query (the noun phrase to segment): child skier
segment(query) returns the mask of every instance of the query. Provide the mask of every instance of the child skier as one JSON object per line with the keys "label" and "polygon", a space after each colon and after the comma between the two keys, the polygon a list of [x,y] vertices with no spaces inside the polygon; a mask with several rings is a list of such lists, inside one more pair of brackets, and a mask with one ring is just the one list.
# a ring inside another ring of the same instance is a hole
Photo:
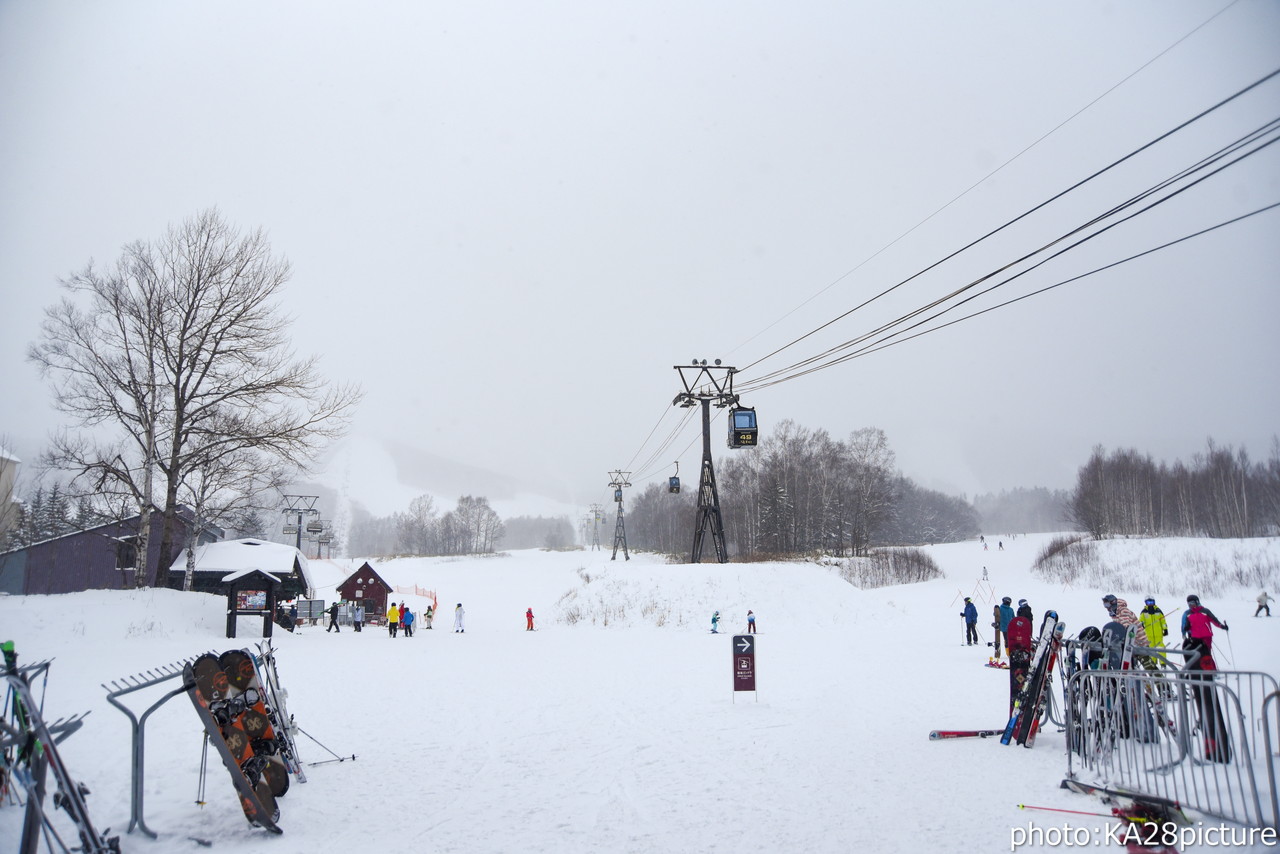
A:
{"label": "child skier", "polygon": [[531,607],[526,611],[527,628],[526,626],[527,631],[534,631],[534,616]]}
{"label": "child skier", "polygon": [[718,626],[720,619],[720,613],[717,609],[714,613],[711,619],[711,633],[718,633]]}

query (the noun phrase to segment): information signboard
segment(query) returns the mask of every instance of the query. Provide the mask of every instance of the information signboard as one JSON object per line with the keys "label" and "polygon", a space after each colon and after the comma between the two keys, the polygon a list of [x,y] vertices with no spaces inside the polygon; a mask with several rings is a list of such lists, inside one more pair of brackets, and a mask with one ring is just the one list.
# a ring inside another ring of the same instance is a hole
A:
{"label": "information signboard", "polygon": [[733,688],[734,692],[743,691],[756,692],[755,653],[755,637],[751,635],[734,635],[733,640],[733,671],[734,675]]}

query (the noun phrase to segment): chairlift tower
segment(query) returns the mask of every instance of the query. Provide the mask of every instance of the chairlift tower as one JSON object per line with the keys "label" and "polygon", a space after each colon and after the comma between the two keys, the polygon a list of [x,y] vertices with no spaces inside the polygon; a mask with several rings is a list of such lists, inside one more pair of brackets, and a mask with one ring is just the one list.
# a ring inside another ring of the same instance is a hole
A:
{"label": "chairlift tower", "polygon": [[609,485],[613,490],[614,500],[617,504],[617,512],[613,550],[611,560],[615,560],[619,545],[621,545],[625,559],[629,561],[629,554],[627,547],[625,533],[623,502],[623,488],[630,487],[631,483],[627,479],[631,472],[612,471]]}
{"label": "chairlift tower", "polygon": [[709,530],[718,562],[724,563],[729,559],[711,452],[710,409],[713,404],[718,408],[734,407],[733,412],[750,412],[751,429],[748,436],[746,432],[735,433],[735,423],[730,424],[729,447],[745,447],[754,445],[756,437],[754,411],[739,408],[738,396],[733,393],[733,378],[736,368],[722,365],[718,358],[713,365],[695,359],[691,365],[673,367],[678,371],[684,390],[676,395],[672,405],[690,408],[700,405],[702,410],[703,454],[698,494],[694,539],[691,555],[691,563],[700,563],[705,537]]}
{"label": "chairlift tower", "polygon": [[590,505],[592,516],[592,538],[590,550],[601,550],[599,532],[600,524],[602,520],[603,505],[596,503]]}
{"label": "chairlift tower", "polygon": [[314,507],[320,496],[306,495],[283,495],[285,506],[282,510],[283,516],[296,518],[285,522],[283,533],[295,535],[295,546],[301,553],[302,535],[305,527],[308,531],[318,522],[313,522],[304,526],[303,516],[317,517],[320,511]]}

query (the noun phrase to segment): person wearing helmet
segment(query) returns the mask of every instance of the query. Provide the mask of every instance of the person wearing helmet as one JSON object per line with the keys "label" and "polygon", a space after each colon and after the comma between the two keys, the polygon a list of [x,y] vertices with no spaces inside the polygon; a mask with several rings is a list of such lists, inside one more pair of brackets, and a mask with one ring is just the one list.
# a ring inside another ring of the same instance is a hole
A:
{"label": "person wearing helmet", "polygon": [[1164,613],[1157,605],[1154,597],[1150,596],[1145,598],[1144,607],[1140,613],[1139,617],[1151,647],[1162,647],[1167,633],[1167,623]]}
{"label": "person wearing helmet", "polygon": [[[1000,635],[1004,638],[1005,652],[1008,653],[1008,628],[1009,624],[1015,616],[1015,612],[1011,605],[1011,597],[1003,597],[1001,605],[997,607],[998,621],[997,629]],[[996,657],[999,658],[1000,645],[998,641],[996,647],[997,653]]]}
{"label": "person wearing helmet", "polygon": [[978,642],[978,635],[976,625],[978,617],[978,613],[976,607],[972,602],[970,597],[964,597],[965,605],[961,615],[965,621],[966,631],[966,645],[976,645]]}
{"label": "person wearing helmet", "polygon": [[711,633],[718,633],[718,626],[720,619],[720,613],[718,610],[713,613],[711,620]]}
{"label": "person wearing helmet", "polygon": [[1128,606],[1126,600],[1117,598],[1114,594],[1108,594],[1102,598],[1104,606],[1113,620],[1122,624],[1127,628],[1133,628],[1133,639],[1136,646],[1147,647],[1151,645],[1142,623]]}
{"label": "person wearing helmet", "polygon": [[1018,603],[1018,608],[1016,614],[1019,617],[1024,617],[1029,620],[1034,624],[1034,612],[1026,599],[1020,599]]}
{"label": "person wearing helmet", "polygon": [[[1144,608],[1139,613],[1139,617],[1151,647],[1164,647],[1167,633],[1167,622],[1164,613],[1156,604],[1154,597],[1148,595],[1144,602]],[[1169,663],[1163,655],[1156,655],[1155,662],[1163,666]]]}
{"label": "person wearing helmet", "polygon": [[1218,626],[1225,631],[1229,630],[1228,626],[1216,618],[1212,611],[1202,605],[1198,596],[1193,594],[1187,597],[1187,610],[1182,619],[1182,631],[1185,649],[1199,649],[1202,653],[1202,661],[1199,666],[1192,665],[1191,669],[1217,669],[1211,658],[1212,649],[1213,626]]}

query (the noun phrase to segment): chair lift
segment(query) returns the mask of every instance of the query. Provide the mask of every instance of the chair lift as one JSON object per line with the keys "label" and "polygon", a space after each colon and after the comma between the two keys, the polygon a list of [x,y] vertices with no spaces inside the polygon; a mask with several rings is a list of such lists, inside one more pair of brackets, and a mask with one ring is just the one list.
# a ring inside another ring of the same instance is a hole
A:
{"label": "chair lift", "polygon": [[668,489],[669,493],[675,494],[681,492],[680,479],[678,475],[679,466],[679,462],[675,460],[676,470],[676,475],[669,478],[669,482]]}
{"label": "chair lift", "polygon": [[758,431],[755,408],[751,407],[733,407],[729,413],[728,446],[733,449],[757,446]]}

